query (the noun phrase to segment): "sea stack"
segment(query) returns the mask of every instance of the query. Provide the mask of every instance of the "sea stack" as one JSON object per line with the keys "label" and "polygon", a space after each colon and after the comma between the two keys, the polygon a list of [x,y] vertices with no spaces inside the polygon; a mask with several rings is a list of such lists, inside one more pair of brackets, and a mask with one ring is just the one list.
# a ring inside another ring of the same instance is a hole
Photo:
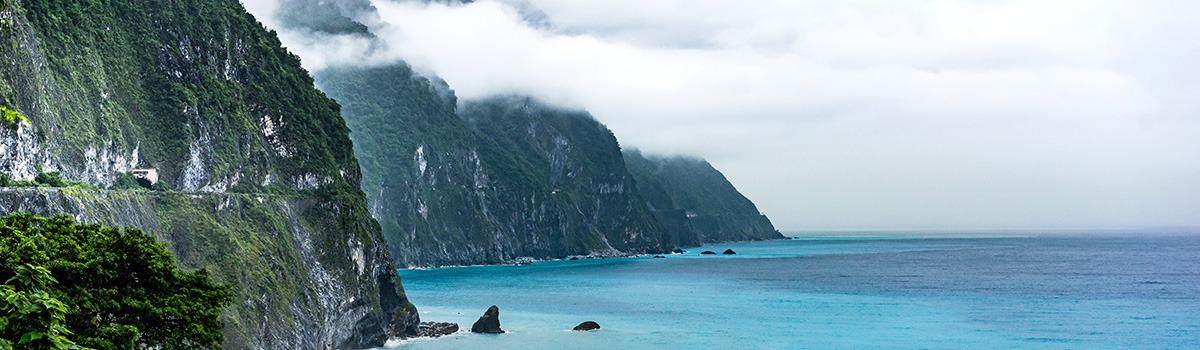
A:
{"label": "sea stack", "polygon": [[492,305],[473,325],[471,329],[472,332],[476,333],[499,334],[505,332],[500,328],[499,313],[497,305]]}
{"label": "sea stack", "polygon": [[593,321],[586,321],[576,326],[571,330],[576,331],[586,331],[597,330],[601,328],[599,324]]}

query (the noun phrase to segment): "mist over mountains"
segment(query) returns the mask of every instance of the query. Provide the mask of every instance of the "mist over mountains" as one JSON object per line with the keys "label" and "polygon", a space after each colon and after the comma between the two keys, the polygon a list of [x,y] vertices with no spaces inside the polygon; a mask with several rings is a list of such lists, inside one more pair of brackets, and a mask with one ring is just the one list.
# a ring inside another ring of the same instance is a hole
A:
{"label": "mist over mountains", "polygon": [[[372,214],[379,220],[397,263],[410,266],[498,263],[530,258],[536,259],[594,255],[613,256],[634,253],[661,253],[706,242],[782,237],[757,210],[750,209],[750,216],[763,218],[750,228],[738,220],[747,212],[708,211],[703,218],[682,217],[669,226],[647,206],[626,166],[614,134],[585,111],[560,107],[525,96],[509,94],[460,101],[451,86],[435,76],[420,73],[395,56],[385,37],[394,33],[390,24],[377,21],[378,15],[365,1],[338,2],[293,2],[280,5],[277,18],[286,35],[302,36],[322,50],[339,54],[319,56],[311,66],[318,85],[341,104],[364,171],[363,191],[368,195]],[[748,201],[727,182],[718,185],[727,190],[712,200]],[[341,61],[341,51],[362,54],[360,61]],[[682,201],[663,210],[682,211],[697,203]],[[703,235],[682,223],[705,220]],[[710,167],[695,173],[700,176],[718,172]],[[336,45],[346,42],[354,43],[344,49]]]}
{"label": "mist over mountains", "polygon": [[1196,5],[1153,1],[1114,1],[1090,5],[1021,1],[1003,3],[763,1],[751,5],[722,1],[483,1],[450,6],[441,3],[373,1],[386,30],[373,31],[387,46],[386,57],[400,57],[424,75],[437,74],[466,99],[513,93],[535,96],[548,103],[588,110],[630,146],[660,154],[697,154],[716,165],[784,227],[830,226],[1029,227],[1194,226],[1200,188],[1190,179],[1200,175],[1200,143],[1189,137],[1200,129],[1194,117],[1196,73],[1177,63],[1200,55],[1200,46],[1190,41],[1175,42],[1162,39],[1199,31],[1186,16]]}

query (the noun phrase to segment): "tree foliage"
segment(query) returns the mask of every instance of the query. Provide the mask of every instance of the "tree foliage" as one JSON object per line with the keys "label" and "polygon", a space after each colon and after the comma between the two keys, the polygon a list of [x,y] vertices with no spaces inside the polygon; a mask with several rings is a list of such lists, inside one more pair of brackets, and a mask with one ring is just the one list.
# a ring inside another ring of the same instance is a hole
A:
{"label": "tree foliage", "polygon": [[125,229],[78,223],[68,216],[41,217],[26,213],[14,213],[0,218],[0,279],[10,279],[20,275],[19,267],[29,265],[42,267],[57,279],[57,284],[42,284],[44,294],[65,304],[65,325],[79,345],[101,349],[125,349],[144,346],[177,349],[219,347],[223,339],[222,324],[218,319],[221,308],[231,302],[230,286],[213,284],[205,268],[191,273],[178,269],[172,255],[153,236],[136,229]]}
{"label": "tree foliage", "polygon": [[67,306],[47,293],[47,287],[57,282],[45,268],[28,265],[15,267],[13,277],[0,286],[0,349],[12,349],[15,345],[21,348],[36,349],[82,349],[68,338],[71,333],[65,326]]}

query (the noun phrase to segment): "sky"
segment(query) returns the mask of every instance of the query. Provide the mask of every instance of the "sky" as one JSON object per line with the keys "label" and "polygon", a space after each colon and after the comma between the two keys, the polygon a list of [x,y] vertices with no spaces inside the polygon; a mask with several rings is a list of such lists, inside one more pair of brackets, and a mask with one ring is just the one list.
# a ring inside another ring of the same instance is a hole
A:
{"label": "sky", "polygon": [[[556,0],[482,0],[467,4],[380,0],[332,0],[360,5],[345,13],[368,26],[377,39],[319,33],[278,25],[276,0],[243,0],[249,11],[274,30],[310,71],[334,64],[383,64],[404,60],[424,74],[440,76],[464,99],[515,93],[528,94],[561,106],[585,109],[614,131],[623,146],[648,153],[702,156],[720,170],[782,230],[825,228],[1045,228],[1200,227],[1200,20],[1200,1],[1038,1]],[[367,1],[376,11],[361,11]]]}

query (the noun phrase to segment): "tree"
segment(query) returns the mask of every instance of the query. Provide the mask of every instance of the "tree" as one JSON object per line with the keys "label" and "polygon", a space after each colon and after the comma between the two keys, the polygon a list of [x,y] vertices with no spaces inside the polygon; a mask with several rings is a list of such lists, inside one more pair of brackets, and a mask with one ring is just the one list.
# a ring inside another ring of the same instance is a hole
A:
{"label": "tree", "polygon": [[10,279],[18,274],[18,267],[28,265],[45,267],[60,283],[45,286],[45,293],[66,305],[66,327],[79,345],[101,349],[124,349],[139,347],[182,349],[219,347],[223,339],[219,317],[221,308],[231,302],[230,286],[214,284],[205,268],[190,273],[179,269],[170,253],[153,236],[136,229],[122,229],[92,224],[82,224],[65,215],[42,217],[26,213],[14,213],[0,218],[0,279]]}
{"label": "tree", "polygon": [[37,349],[83,349],[66,337],[72,333],[64,326],[67,308],[65,304],[50,296],[46,291],[47,286],[57,282],[45,268],[26,265],[14,268],[15,276],[0,286],[0,349],[12,349],[14,343],[22,348]]}

